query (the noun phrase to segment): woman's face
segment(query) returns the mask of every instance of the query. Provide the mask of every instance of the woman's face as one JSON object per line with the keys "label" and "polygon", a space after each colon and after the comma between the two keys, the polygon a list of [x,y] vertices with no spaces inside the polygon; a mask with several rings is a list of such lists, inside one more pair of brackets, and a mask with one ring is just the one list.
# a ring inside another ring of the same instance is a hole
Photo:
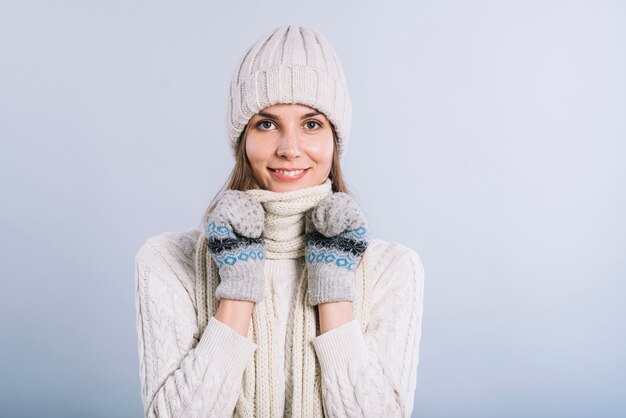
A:
{"label": "woman's face", "polygon": [[322,184],[330,173],[333,158],[334,140],[331,125],[325,115],[308,106],[299,104],[277,104],[265,108],[250,119],[246,137],[245,149],[256,181],[263,189],[279,192],[285,192]]}

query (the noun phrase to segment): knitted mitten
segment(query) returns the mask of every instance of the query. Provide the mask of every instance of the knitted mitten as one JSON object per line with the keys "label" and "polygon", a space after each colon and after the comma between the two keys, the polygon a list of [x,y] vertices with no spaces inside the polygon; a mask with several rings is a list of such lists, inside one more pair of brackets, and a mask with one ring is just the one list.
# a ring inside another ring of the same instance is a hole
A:
{"label": "knitted mitten", "polygon": [[257,302],[263,299],[265,245],[262,235],[264,224],[264,211],[262,205],[244,192],[235,190],[226,190],[218,202],[208,221],[205,233],[209,250],[213,257],[219,270],[220,283],[217,287],[215,297],[219,300],[223,298]]}
{"label": "knitted mitten", "polygon": [[305,257],[308,270],[309,300],[309,305],[316,305],[320,303],[340,301],[354,301],[356,297],[353,279],[353,273],[368,245],[368,235],[367,222],[363,213],[353,198],[346,193],[338,192],[332,194],[325,198],[312,210],[307,214]]}

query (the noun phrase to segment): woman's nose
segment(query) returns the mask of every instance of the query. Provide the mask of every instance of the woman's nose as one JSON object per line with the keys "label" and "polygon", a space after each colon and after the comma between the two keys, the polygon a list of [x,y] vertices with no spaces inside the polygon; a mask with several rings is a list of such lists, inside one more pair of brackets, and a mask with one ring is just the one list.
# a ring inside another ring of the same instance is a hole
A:
{"label": "woman's nose", "polygon": [[281,134],[279,145],[277,150],[277,154],[282,157],[290,159],[296,158],[300,156],[299,133],[294,129],[284,130]]}

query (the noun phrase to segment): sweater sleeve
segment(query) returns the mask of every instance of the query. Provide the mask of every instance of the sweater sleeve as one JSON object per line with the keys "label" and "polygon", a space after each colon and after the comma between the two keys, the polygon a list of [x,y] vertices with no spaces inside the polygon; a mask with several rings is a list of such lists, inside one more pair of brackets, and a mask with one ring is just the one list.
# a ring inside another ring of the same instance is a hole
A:
{"label": "sweater sleeve", "polygon": [[403,251],[398,254],[377,280],[373,290],[372,311],[365,334],[356,319],[324,333],[312,340],[319,361],[322,375],[322,391],[326,415],[332,417],[363,417],[367,416],[410,417],[413,409],[416,384],[423,308],[423,267],[418,254],[405,246]]}
{"label": "sweater sleeve", "polygon": [[145,417],[219,417],[232,416],[240,390],[244,370],[256,347],[254,343],[212,316],[199,340],[195,309],[187,289],[182,283],[190,284],[194,281],[181,266],[191,260],[184,260],[185,254],[177,254],[176,245],[159,235],[148,240],[140,249],[135,257],[136,323],[138,333],[141,389]]}

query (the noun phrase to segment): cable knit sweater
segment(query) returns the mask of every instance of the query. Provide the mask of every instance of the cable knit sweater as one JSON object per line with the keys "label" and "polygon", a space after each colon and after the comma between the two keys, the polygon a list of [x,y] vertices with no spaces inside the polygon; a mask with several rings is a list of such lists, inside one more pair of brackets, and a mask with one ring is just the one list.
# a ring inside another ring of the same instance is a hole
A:
{"label": "cable knit sweater", "polygon": [[[231,417],[236,403],[245,367],[256,349],[256,344],[211,316],[202,335],[198,330],[196,316],[194,259],[200,231],[191,230],[183,232],[167,232],[149,238],[140,248],[135,259],[136,306],[142,400],[146,417],[174,417],[191,416],[188,411],[198,411],[197,416]],[[417,252],[400,244],[371,238],[367,251],[370,261],[366,275],[372,282],[371,311],[367,328],[364,333],[356,319],[317,336],[312,342],[320,365],[325,416],[333,417],[407,417],[411,415],[416,384],[423,305],[423,267]],[[303,257],[265,260],[266,287],[274,301],[278,343],[279,392],[287,394],[292,372],[288,354],[289,339],[285,338],[293,324],[290,315],[297,280],[303,267]],[[285,395],[281,403],[288,412],[291,399]]]}

